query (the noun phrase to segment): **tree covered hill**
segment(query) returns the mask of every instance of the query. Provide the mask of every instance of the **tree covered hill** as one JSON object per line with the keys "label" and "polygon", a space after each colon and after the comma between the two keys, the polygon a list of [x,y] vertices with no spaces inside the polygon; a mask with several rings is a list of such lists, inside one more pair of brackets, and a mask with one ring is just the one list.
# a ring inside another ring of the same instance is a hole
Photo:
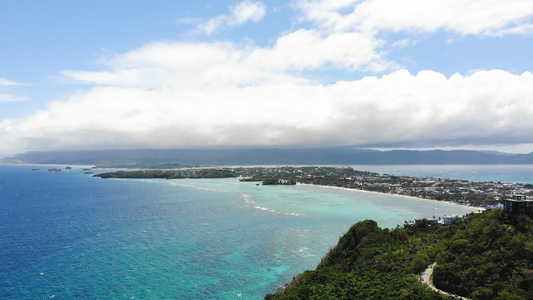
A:
{"label": "tree covered hill", "polygon": [[435,261],[437,263],[433,275],[433,282],[437,288],[455,294],[475,299],[533,299],[533,221],[530,217],[509,215],[499,210],[470,215],[464,219],[456,219],[452,225],[429,224],[426,220],[418,220],[392,230],[379,228],[374,221],[368,220],[356,224],[340,239],[338,244],[326,255],[316,269],[299,275],[282,291],[267,295],[264,299],[454,299],[454,297],[438,293],[419,281],[419,274]]}

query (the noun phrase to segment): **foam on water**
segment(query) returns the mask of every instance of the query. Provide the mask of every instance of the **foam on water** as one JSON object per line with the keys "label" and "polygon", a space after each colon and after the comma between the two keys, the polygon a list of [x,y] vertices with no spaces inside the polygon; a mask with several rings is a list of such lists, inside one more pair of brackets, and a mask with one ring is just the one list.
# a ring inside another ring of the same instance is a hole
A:
{"label": "foam on water", "polygon": [[245,194],[241,194],[243,195],[240,195],[240,199],[245,203],[247,207],[251,207],[254,209],[270,213],[286,215],[287,216],[300,216],[302,215],[298,213],[288,212],[280,212],[270,208],[261,206],[255,205],[254,201],[251,200],[249,195]]}

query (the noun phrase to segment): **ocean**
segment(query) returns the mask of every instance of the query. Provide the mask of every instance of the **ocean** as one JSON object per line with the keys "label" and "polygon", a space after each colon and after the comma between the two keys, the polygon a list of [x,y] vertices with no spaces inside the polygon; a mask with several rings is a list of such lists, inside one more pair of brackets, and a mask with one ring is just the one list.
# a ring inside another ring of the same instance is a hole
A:
{"label": "ocean", "polygon": [[[236,179],[186,179],[168,180],[146,179],[100,179],[84,173],[81,166],[73,166],[71,171],[62,166],[0,165],[0,299],[260,299],[287,283],[297,274],[313,268],[353,223],[371,218],[383,227],[393,228],[409,220],[454,214],[466,214],[477,209],[453,204],[398,196],[307,185],[285,186],[259,186],[252,182],[240,182]],[[533,182],[532,167],[515,166],[517,171],[508,175],[495,174],[499,181],[520,179],[524,182]],[[454,171],[446,167],[440,177],[463,176],[464,169]],[[404,166],[388,166],[395,172],[401,172]],[[419,166],[418,172],[430,174],[434,172]],[[61,168],[62,172],[48,172],[53,167]],[[365,165],[355,169],[375,171]],[[479,179],[489,176],[476,171]],[[410,166],[408,172],[415,172]]]}

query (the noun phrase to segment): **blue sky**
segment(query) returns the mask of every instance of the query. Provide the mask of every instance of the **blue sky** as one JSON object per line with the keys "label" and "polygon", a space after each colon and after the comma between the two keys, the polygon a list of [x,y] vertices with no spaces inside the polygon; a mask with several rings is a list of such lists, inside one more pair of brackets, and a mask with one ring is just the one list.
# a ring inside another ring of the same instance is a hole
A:
{"label": "blue sky", "polygon": [[376,0],[209,1],[0,1],[0,110],[0,156],[35,150],[64,150],[147,148],[356,146],[383,149],[478,149],[528,153],[533,151],[533,58],[533,0],[489,1],[469,0]]}

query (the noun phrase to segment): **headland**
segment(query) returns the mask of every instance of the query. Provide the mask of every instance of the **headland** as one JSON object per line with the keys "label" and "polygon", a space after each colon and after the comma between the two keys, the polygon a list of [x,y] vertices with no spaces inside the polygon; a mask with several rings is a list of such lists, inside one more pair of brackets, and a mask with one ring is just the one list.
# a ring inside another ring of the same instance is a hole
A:
{"label": "headland", "polygon": [[264,185],[282,185],[307,184],[350,189],[370,192],[385,193],[431,200],[442,201],[482,208],[493,208],[501,206],[502,201],[514,194],[520,194],[529,195],[533,194],[533,185],[529,184],[493,182],[473,182],[465,180],[446,179],[448,178],[398,176],[355,170],[349,167],[337,167],[309,166],[297,167],[288,166],[284,167],[225,167],[170,169],[166,170],[143,170],[110,172],[98,174],[93,176],[104,178],[149,178],[172,179],[203,178],[238,178],[242,181],[256,181]]}

